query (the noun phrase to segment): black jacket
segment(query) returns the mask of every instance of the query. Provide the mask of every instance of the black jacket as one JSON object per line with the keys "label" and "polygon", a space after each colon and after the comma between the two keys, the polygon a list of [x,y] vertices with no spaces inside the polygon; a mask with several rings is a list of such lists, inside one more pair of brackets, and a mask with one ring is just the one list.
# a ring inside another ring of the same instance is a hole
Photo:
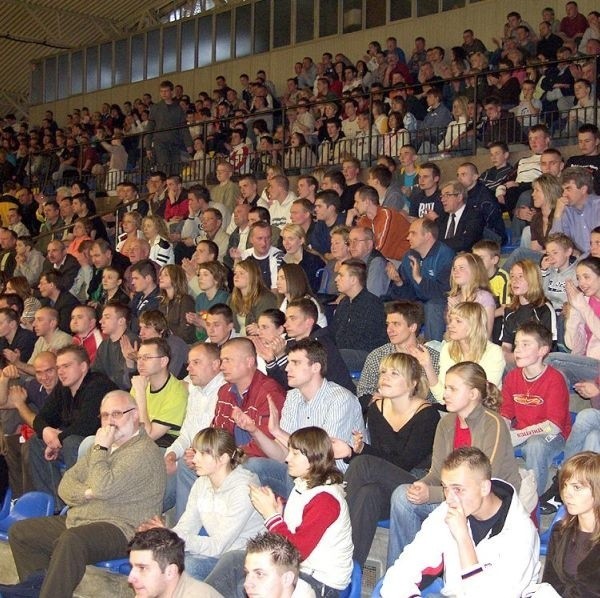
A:
{"label": "black jacket", "polygon": [[444,239],[447,228],[450,215],[444,212],[438,219],[439,233],[439,240],[451,248],[457,253],[461,251],[470,251],[474,243],[475,243],[483,238],[484,223],[480,214],[467,204],[465,209],[461,217],[456,226],[455,235],[449,239]]}
{"label": "black jacket", "polygon": [[61,429],[59,436],[61,442],[70,435],[87,436],[94,435],[100,426],[98,416],[102,400],[107,393],[118,388],[105,374],[89,371],[84,378],[74,397],[69,388],[64,386],[59,382],[50,394],[46,402],[33,422],[33,427],[39,438],[42,438],[43,429],[48,426]]}
{"label": "black jacket", "polygon": [[56,269],[53,264],[46,259],[43,265],[42,272],[55,272],[60,276],[59,285],[62,290],[68,290],[72,287],[76,277],[80,269],[80,265],[76,258],[69,254],[66,254],[64,261],[60,268]]}
{"label": "black jacket", "polygon": [[[329,328],[322,328],[315,324],[309,338],[320,342],[326,350],[327,356],[327,372],[325,377],[332,382],[336,383],[354,393],[356,389],[353,381],[334,341],[329,332]],[[287,356],[297,343],[296,339],[288,339],[287,342],[286,354],[276,360],[267,364],[267,374],[274,379],[287,390],[290,389],[287,376],[286,368],[288,360]]]}

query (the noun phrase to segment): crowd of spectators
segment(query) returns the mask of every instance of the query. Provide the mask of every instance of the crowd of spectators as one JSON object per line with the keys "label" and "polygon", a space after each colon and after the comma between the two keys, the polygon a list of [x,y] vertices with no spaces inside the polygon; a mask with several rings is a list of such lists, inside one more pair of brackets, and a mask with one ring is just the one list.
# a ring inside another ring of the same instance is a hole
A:
{"label": "crowd of spectators", "polygon": [[[365,564],[378,520],[390,519],[389,572],[381,595],[415,595],[425,567],[443,566],[448,591],[464,596],[500,586],[502,595],[519,595],[537,579],[538,537],[532,523],[538,501],[549,515],[577,484],[592,497],[578,511],[565,499],[570,514],[580,516],[574,556],[553,545],[555,557],[544,576],[558,594],[586,594],[597,559],[599,519],[600,385],[600,130],[588,120],[585,90],[595,98],[595,79],[584,78],[589,61],[544,67],[542,62],[600,50],[597,12],[583,18],[571,1],[560,25],[546,8],[538,37],[516,12],[509,13],[503,36],[491,53],[468,29],[446,65],[443,48],[427,48],[421,37],[408,58],[391,37],[354,65],[344,56],[325,53],[318,65],[305,57],[280,98],[262,70],[253,83],[244,74],[239,95],[219,76],[216,89],[192,103],[182,88],[163,81],[156,105],[148,94],[124,107],[104,105],[102,112],[76,111],[61,129],[49,113],[39,133],[16,121],[3,134],[0,245],[0,467],[15,498],[32,489],[47,491],[67,513],[50,526],[19,524],[9,538],[21,580],[43,568],[41,596],[70,596],[88,562],[123,556],[134,531],[164,527],[160,514],[175,509],[175,533],[186,542],[186,570],[227,596],[242,595],[243,547],[262,527],[288,538],[301,555],[300,577],[319,594],[335,596],[349,583],[353,560]],[[467,157],[447,181],[430,154],[450,151],[463,156],[474,135],[486,144],[490,167],[482,172]],[[112,181],[119,204],[114,213],[95,216],[101,177],[139,167],[140,159],[154,166],[136,183],[119,176]],[[210,190],[195,173],[202,154],[214,154],[215,186]],[[565,161],[557,143],[566,125],[580,152]],[[569,389],[592,402],[571,421]],[[34,164],[42,164],[49,187],[33,193]],[[529,153],[512,165],[508,142],[528,143]],[[482,73],[491,66],[502,70],[485,78],[445,81],[453,75]],[[562,453],[567,463],[553,480],[548,469]],[[487,118],[479,121],[473,83]],[[436,551],[422,549],[439,529]],[[297,182],[285,176],[297,166]]]}

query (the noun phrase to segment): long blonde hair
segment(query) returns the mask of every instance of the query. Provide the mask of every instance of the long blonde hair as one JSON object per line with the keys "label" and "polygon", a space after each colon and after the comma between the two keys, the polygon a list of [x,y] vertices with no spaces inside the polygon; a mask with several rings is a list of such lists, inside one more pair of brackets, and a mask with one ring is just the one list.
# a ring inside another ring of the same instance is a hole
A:
{"label": "long blonde hair", "polygon": [[[448,317],[455,316],[468,322],[469,328],[469,335],[467,341],[469,348],[469,358],[476,362],[480,360],[486,349],[488,341],[487,324],[487,314],[484,307],[481,304],[473,302],[462,302],[449,310]],[[452,360],[457,363],[465,360],[467,356],[463,354],[459,341],[448,340],[449,354]]]}
{"label": "long blonde hair", "polygon": [[269,291],[266,287],[263,281],[260,270],[257,264],[253,259],[248,258],[236,264],[235,268],[241,268],[247,272],[249,276],[249,288],[245,295],[238,288],[234,286],[231,296],[231,306],[234,312],[243,316],[249,313],[260,295]]}
{"label": "long blonde hair", "polygon": [[[489,282],[489,278],[485,269],[483,262],[479,256],[471,253],[461,252],[454,257],[453,265],[453,269],[458,259],[464,259],[470,272],[470,281],[464,290],[466,295],[462,297],[464,301],[476,301],[477,290],[485,290],[490,292]],[[463,290],[455,281],[451,274],[451,285],[449,297],[462,296]]]}

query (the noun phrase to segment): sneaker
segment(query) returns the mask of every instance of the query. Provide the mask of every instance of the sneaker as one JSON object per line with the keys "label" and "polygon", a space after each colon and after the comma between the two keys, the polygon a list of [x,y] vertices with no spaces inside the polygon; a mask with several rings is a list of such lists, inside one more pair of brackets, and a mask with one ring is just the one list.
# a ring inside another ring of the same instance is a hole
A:
{"label": "sneaker", "polygon": [[559,486],[558,477],[559,476],[555,475],[549,488],[539,497],[540,503],[545,503],[553,499],[562,502],[560,499],[560,493]]}
{"label": "sneaker", "polygon": [[558,509],[562,506],[562,502],[555,497],[550,498],[550,499],[540,503],[540,511],[542,515],[550,515],[556,513]]}

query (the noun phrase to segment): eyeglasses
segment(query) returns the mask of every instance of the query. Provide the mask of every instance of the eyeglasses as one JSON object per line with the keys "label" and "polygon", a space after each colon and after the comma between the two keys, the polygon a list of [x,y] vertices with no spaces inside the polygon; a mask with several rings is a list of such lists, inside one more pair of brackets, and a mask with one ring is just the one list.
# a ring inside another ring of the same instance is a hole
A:
{"label": "eyeglasses", "polygon": [[366,239],[353,239],[349,240],[349,242],[350,245],[356,244],[361,242],[365,242],[368,240]]}
{"label": "eyeglasses", "polygon": [[454,192],[452,193],[442,193],[441,196],[443,198],[451,197],[453,196],[457,196],[461,194],[459,193]]}
{"label": "eyeglasses", "polygon": [[137,358],[138,362],[139,361],[145,362],[151,359],[160,359],[166,356],[158,356],[142,355],[138,355]]}
{"label": "eyeglasses", "polygon": [[117,410],[110,412],[100,412],[100,418],[103,420],[110,418],[114,420],[119,420],[126,414],[132,411],[138,407],[132,407],[124,411]]}

